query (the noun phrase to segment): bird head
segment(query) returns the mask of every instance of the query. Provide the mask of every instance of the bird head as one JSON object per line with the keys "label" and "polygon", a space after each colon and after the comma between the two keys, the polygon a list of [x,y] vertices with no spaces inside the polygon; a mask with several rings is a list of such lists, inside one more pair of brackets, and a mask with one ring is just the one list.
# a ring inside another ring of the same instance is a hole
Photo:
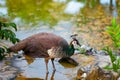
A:
{"label": "bird head", "polygon": [[77,38],[75,37],[79,35],[75,34],[70,36],[72,39],[71,44],[80,46],[81,48],[81,45],[77,39]]}

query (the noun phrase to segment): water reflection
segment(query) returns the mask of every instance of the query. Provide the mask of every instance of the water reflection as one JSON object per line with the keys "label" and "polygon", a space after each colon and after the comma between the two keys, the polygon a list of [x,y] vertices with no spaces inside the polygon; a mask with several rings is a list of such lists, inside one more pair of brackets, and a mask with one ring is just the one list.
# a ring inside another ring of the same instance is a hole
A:
{"label": "water reflection", "polygon": [[46,73],[46,77],[45,80],[50,80],[54,80],[54,76],[56,71],[53,71],[51,76],[50,79],[48,79],[48,73]]}
{"label": "water reflection", "polygon": [[6,4],[6,0],[0,0],[0,5],[5,6]]}
{"label": "water reflection", "polygon": [[40,78],[27,78],[23,76],[17,77],[16,80],[57,80],[55,79],[54,79],[55,71],[53,71],[51,75],[50,79],[48,78],[49,74],[46,74],[46,77],[44,79]]}
{"label": "water reflection", "polygon": [[80,2],[74,1],[72,1],[68,3],[64,11],[65,13],[70,14],[76,14],[80,12],[80,9],[84,7],[84,4]]}
{"label": "water reflection", "polygon": [[[55,61],[56,71],[52,71],[54,70],[50,68],[52,68],[52,65],[49,61],[48,65],[49,73],[48,75],[45,70],[46,70],[45,63],[43,58],[36,58],[34,59],[27,56],[24,56],[21,54],[17,55],[14,55],[13,60],[12,58],[12,63],[11,65],[18,68],[20,70],[20,74],[18,76],[16,80],[45,80],[43,79],[48,80],[55,80],[53,79],[58,80],[62,80],[60,79],[67,80],[68,80],[72,77],[67,77],[69,76],[73,74],[73,73],[69,71],[69,70],[75,69],[76,66],[74,64],[70,64],[70,63],[65,64],[61,62],[62,65],[59,65],[61,64],[57,61],[60,59],[55,59]],[[69,72],[68,74],[68,70]]]}
{"label": "water reflection", "polygon": [[[58,61],[56,58],[55,63],[57,71],[54,71],[50,68],[52,68],[52,64],[50,62],[49,65],[49,74],[46,74],[45,67],[46,69],[45,65],[44,60],[43,58],[38,59],[40,58],[35,59],[31,64],[28,65],[25,61],[27,60],[23,60],[17,59],[17,62],[15,59],[13,63],[14,63],[13,66],[16,67],[17,67],[21,70],[23,71],[19,74],[22,76],[18,76],[16,80],[26,80],[30,79],[31,80],[37,79],[40,80],[38,79],[42,80],[46,79],[44,80],[55,80],[53,79],[57,80],[61,80],[61,79],[65,80],[69,80],[70,79],[66,76],[68,75],[65,75],[66,71],[65,73],[66,70],[63,66],[59,65]],[[22,66],[26,64],[28,66]],[[69,72],[68,74],[70,75]]]}
{"label": "water reflection", "polygon": [[[63,9],[64,5],[65,4],[54,2],[51,0],[33,0],[35,1],[31,0],[27,0],[23,1],[23,0],[18,1],[14,0],[7,0],[7,4],[6,2],[8,9],[8,15],[9,13],[12,19],[13,17],[13,20],[16,16],[21,18],[25,23],[30,24],[28,23],[33,23],[32,28],[33,26],[34,25],[39,24],[41,22],[47,25],[55,25],[58,21],[59,20],[60,20],[60,17],[59,16],[63,15],[61,10]],[[61,17],[61,18],[65,18],[66,17]]]}
{"label": "water reflection", "polygon": [[18,80],[43,80],[45,79],[35,78],[29,78],[23,77],[19,77],[15,79]]}
{"label": "water reflection", "polygon": [[70,36],[72,33],[71,29],[73,25],[70,21],[60,21],[57,25],[52,28],[48,27],[50,26],[40,25],[42,26],[38,25],[37,26],[30,29],[24,29],[24,28],[16,32],[16,36],[20,39],[21,39],[21,40],[26,38],[31,35],[41,32],[51,32],[61,36],[67,40],[69,42],[71,40]]}
{"label": "water reflection", "polygon": [[5,7],[1,8],[0,9],[0,14],[7,15],[7,8]]}
{"label": "water reflection", "polygon": [[55,2],[63,3],[67,2],[67,0],[52,0]]}
{"label": "water reflection", "polygon": [[104,0],[100,0],[100,3],[106,5],[110,5],[110,4],[116,5],[116,0],[111,0],[113,2],[111,3],[110,0]]}
{"label": "water reflection", "polygon": [[118,15],[117,9],[116,0],[109,0],[111,1],[107,0],[100,0],[100,3],[105,6],[107,5],[109,10],[108,12],[109,12],[115,17],[119,16]]}
{"label": "water reflection", "polygon": [[[16,17],[21,19],[22,23],[18,24],[19,27],[32,27],[40,23],[51,26],[55,26],[60,20],[66,20],[66,21],[74,18],[79,19],[77,18],[82,19],[80,18],[84,17],[88,18],[86,17],[92,16],[93,18],[97,16],[101,16],[112,15],[117,17],[119,15],[117,11],[117,9],[119,6],[119,1],[117,0],[33,0],[18,0],[20,1],[12,0],[0,0],[0,4],[2,7],[0,8],[5,8],[5,9],[0,10],[3,14],[9,15],[11,20],[16,20]],[[81,15],[82,13],[82,17],[76,15]],[[114,7],[111,7],[112,6]],[[7,10],[6,8],[7,7]],[[102,13],[104,14],[101,14]],[[69,15],[70,14],[72,15]],[[78,17],[75,17],[76,16]]]}

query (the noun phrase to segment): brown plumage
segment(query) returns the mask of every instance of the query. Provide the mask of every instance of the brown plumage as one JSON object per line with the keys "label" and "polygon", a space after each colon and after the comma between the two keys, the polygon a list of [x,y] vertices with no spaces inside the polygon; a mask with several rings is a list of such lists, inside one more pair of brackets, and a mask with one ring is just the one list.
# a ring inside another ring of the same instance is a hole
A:
{"label": "brown plumage", "polygon": [[15,45],[10,47],[9,50],[11,52],[17,52],[21,50],[23,50],[25,55],[35,58],[45,58],[47,73],[48,71],[48,60],[51,59],[53,67],[54,71],[55,70],[55,66],[53,62],[54,61],[54,57],[55,58],[70,57],[69,56],[73,55],[75,48],[74,50],[73,42],[76,41],[78,45],[79,45],[78,41],[75,39],[74,38],[71,42],[69,46],[67,42],[67,41],[61,37],[51,33],[40,33],[36,34],[25,39],[21,41]]}

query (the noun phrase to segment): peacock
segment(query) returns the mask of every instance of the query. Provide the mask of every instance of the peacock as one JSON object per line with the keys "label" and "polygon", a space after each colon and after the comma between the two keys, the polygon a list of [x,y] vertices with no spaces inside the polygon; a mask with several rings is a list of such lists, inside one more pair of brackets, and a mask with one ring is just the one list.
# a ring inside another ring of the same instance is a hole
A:
{"label": "peacock", "polygon": [[42,32],[43,33],[38,33],[31,36],[27,38],[22,40],[16,44],[8,48],[9,52],[17,52],[21,50],[25,51],[24,52],[24,55],[26,55],[33,58],[44,58],[46,66],[46,71],[48,74],[48,62],[51,58],[52,65],[53,67],[53,71],[57,70],[55,69],[54,60],[56,58],[60,58],[69,57],[73,55],[75,50],[74,45],[76,45],[76,44],[80,46],[81,46],[76,38],[72,38],[72,40],[69,45],[68,43],[65,39],[60,36],[56,35],[52,33]]}

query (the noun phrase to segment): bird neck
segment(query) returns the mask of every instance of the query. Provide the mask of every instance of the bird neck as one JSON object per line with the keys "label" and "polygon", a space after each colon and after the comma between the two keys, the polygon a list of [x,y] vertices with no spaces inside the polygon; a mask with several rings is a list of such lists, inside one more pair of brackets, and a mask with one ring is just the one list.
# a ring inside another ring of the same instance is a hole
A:
{"label": "bird neck", "polygon": [[74,53],[75,49],[73,43],[72,45],[72,41],[69,46],[69,48],[68,52],[71,57]]}

